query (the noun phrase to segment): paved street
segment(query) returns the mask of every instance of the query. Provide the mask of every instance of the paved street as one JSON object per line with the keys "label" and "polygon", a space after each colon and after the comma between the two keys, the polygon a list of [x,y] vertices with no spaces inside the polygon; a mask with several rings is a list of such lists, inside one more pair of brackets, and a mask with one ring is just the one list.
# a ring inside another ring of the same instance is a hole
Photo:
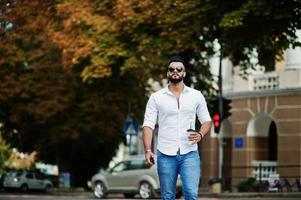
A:
{"label": "paved street", "polygon": [[[0,193],[0,200],[52,200],[95,200],[95,199],[92,195],[92,194],[87,193],[79,194],[59,195],[54,195],[39,193],[30,193],[26,194],[18,193]],[[223,198],[211,197],[213,198],[205,197],[200,197],[199,200],[218,200],[222,199],[233,200],[245,200],[250,199],[261,200],[300,200],[300,198],[296,197],[243,197]],[[124,199],[127,200],[120,194],[117,194],[113,195],[109,195],[106,199],[116,200],[120,199]],[[140,199],[137,194],[137,196],[132,199]]]}

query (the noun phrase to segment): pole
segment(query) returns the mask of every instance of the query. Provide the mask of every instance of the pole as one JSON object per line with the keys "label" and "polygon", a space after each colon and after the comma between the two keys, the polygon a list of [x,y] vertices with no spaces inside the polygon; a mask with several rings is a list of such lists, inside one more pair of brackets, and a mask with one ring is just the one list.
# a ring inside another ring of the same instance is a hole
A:
{"label": "pole", "polygon": [[260,162],[259,167],[259,180],[261,183],[262,177],[262,164]]}
{"label": "pole", "polygon": [[222,44],[220,47],[220,52],[219,67],[218,83],[219,93],[219,113],[221,118],[223,115],[223,99],[222,101],[223,95],[222,80],[222,61],[223,57],[222,52]]}
{"label": "pole", "polygon": [[[222,50],[222,44],[220,44],[220,51],[219,68],[218,82],[219,92],[219,112],[221,120],[222,123],[223,109],[223,104],[222,97],[223,99],[222,81],[222,61],[223,57]],[[221,136],[221,130],[220,128],[220,132],[217,138],[218,140],[218,178],[222,179],[222,175],[223,157],[223,140]]]}
{"label": "pole", "polygon": [[[128,155],[131,155],[132,138],[132,135],[131,134],[127,134],[126,136],[127,142],[127,147]],[[131,102],[129,99],[128,104],[128,110],[127,121],[130,117],[131,119]]]}
{"label": "pole", "polygon": [[129,155],[133,154],[132,153],[132,134],[130,134],[130,138],[129,147]]}

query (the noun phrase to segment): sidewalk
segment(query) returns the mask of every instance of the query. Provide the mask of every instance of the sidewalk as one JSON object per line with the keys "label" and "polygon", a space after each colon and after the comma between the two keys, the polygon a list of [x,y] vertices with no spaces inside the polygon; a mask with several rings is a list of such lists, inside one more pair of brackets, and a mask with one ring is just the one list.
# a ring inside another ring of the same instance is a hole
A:
{"label": "sidewalk", "polygon": [[[253,198],[258,197],[277,198],[297,198],[301,199],[301,192],[224,192],[220,193],[204,192],[201,191],[199,194],[199,197],[206,198],[219,198],[223,199],[232,198]],[[49,193],[56,194],[61,194],[73,196],[76,195],[84,195],[82,194],[91,195],[93,191],[89,191],[82,189],[84,188],[74,188],[66,189],[60,188],[55,188]]]}
{"label": "sidewalk", "polygon": [[301,192],[233,192],[215,193],[206,192],[202,192],[198,195],[201,197],[205,197],[220,198],[246,198],[263,197],[267,197],[271,198],[276,197],[274,198],[281,197],[300,198],[301,200]]}

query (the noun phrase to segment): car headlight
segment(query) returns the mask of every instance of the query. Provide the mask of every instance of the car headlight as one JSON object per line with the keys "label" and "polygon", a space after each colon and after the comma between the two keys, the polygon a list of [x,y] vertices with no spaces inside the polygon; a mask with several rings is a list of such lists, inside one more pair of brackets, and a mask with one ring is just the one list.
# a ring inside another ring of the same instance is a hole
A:
{"label": "car headlight", "polygon": [[92,182],[91,181],[87,181],[87,184],[88,188],[92,188]]}
{"label": "car headlight", "polygon": [[19,182],[21,180],[17,177],[16,176],[13,180],[15,181],[13,182]]}

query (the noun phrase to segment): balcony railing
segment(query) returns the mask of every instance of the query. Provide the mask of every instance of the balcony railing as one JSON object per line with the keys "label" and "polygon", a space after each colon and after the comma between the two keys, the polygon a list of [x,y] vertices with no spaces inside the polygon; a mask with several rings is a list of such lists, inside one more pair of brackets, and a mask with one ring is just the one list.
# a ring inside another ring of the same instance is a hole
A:
{"label": "balcony railing", "polygon": [[254,161],[252,162],[253,168],[253,176],[258,180],[264,181],[268,180],[269,176],[272,175],[277,174],[277,162],[275,161]]}
{"label": "balcony railing", "polygon": [[279,88],[279,75],[276,73],[270,72],[272,73],[268,73],[257,75],[253,75],[251,84],[254,91],[255,90],[267,90]]}

